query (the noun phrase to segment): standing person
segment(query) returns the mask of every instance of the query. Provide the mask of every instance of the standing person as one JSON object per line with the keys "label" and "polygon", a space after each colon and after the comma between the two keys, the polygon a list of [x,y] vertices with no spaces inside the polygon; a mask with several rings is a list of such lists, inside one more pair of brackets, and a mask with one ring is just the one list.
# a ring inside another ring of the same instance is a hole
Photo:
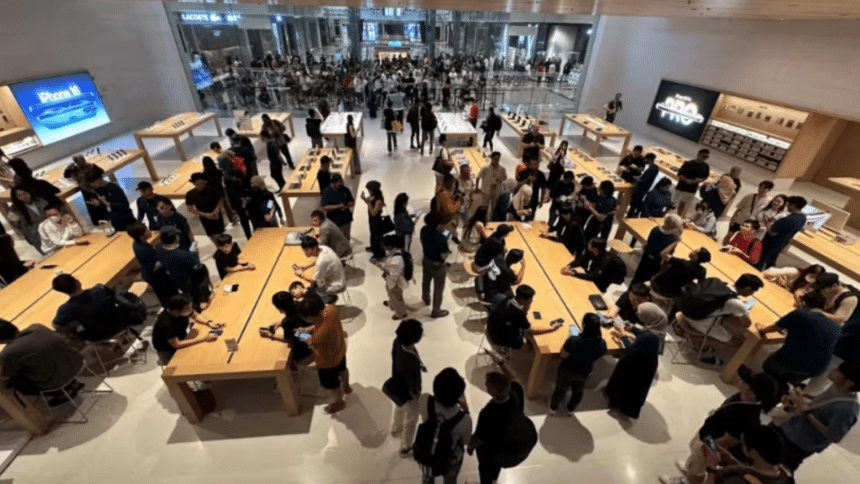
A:
{"label": "standing person", "polygon": [[324,212],[320,210],[314,210],[311,214],[311,226],[318,228],[318,232],[317,239],[321,245],[327,246],[333,250],[340,259],[349,256],[352,252],[350,243],[343,233],[331,220],[327,219]]}
{"label": "standing person", "polygon": [[776,221],[786,217],[789,213],[786,211],[787,201],[787,195],[779,194],[772,198],[769,204],[766,208],[755,215],[755,219],[760,222],[760,229],[755,236],[763,241],[767,233]]}
{"label": "standing person", "polygon": [[442,87],[442,104],[444,109],[449,109],[450,105],[451,89],[451,78],[448,76],[446,76]]}
{"label": "standing person", "polygon": [[[443,369],[433,380],[433,394],[427,400],[426,417],[419,427],[413,447],[413,452],[422,472],[422,484],[434,484],[439,476],[443,476],[443,484],[457,484],[457,478],[462,465],[465,446],[470,442],[472,430],[472,422],[465,399],[466,382],[455,369],[450,367]],[[431,467],[432,461],[441,460],[442,456],[447,457],[447,463],[437,468]],[[436,446],[439,441],[451,446]]]}
{"label": "standing person", "polygon": [[208,186],[207,177],[202,173],[193,173],[189,179],[195,187],[186,193],[185,200],[187,209],[192,213],[198,216],[206,234],[211,238],[225,232],[225,226],[220,212],[224,202],[215,188]]}
{"label": "standing person", "polygon": [[147,239],[147,227],[138,221],[129,225],[127,232],[133,240],[132,248],[135,258],[141,266],[141,276],[149,285],[153,290],[163,307],[173,295],[177,294],[178,290],[173,283],[164,269],[158,262],[158,256],[156,248],[151,245]]}
{"label": "standing person", "polygon": [[87,177],[91,174],[103,169],[91,163],[87,162],[83,155],[78,154],[72,157],[73,163],[66,168],[63,173],[63,177],[69,179],[74,179],[80,189],[88,213],[93,224],[97,225],[99,220],[107,220],[106,207],[101,202],[95,190],[87,181]]}
{"label": "standing person", "polygon": [[648,281],[659,272],[662,262],[670,257],[680,241],[680,237],[683,230],[681,218],[675,214],[671,214],[664,219],[662,226],[654,227],[650,232],[644,248],[642,258],[629,285]]}
{"label": "standing person", "polygon": [[261,117],[263,124],[262,128],[269,132],[277,143],[287,162],[291,169],[295,169],[289,150],[288,144],[291,140],[289,136],[286,133],[286,128],[281,121],[271,119],[268,114],[264,113]]}
{"label": "standing person", "polygon": [[61,206],[48,206],[45,211],[46,218],[38,227],[39,234],[42,245],[42,252],[48,254],[66,246],[79,245],[89,245],[88,241],[79,239],[84,233],[82,229],[72,216],[68,214],[63,214]]}
{"label": "standing person", "polygon": [[[405,95],[401,90],[399,86],[395,86],[393,91],[389,95],[389,102],[388,106],[393,109],[395,115],[395,119],[402,125],[404,114],[405,105],[404,104]],[[396,139],[395,141],[395,150],[396,148]]]}
{"label": "standing person", "polygon": [[351,226],[353,219],[353,214],[351,208],[355,206],[355,201],[349,188],[345,187],[344,181],[341,175],[336,173],[331,177],[331,185],[324,190],[321,197],[321,207],[329,219],[342,230],[347,239],[350,239]]}
{"label": "standing person", "polygon": [[485,149],[489,143],[489,149],[493,152],[493,139],[496,134],[502,130],[502,120],[495,112],[493,107],[488,107],[488,115],[481,127],[484,131],[485,135],[482,145]]}
{"label": "standing person", "polygon": [[352,115],[347,115],[346,132],[344,136],[344,145],[348,148],[352,150],[352,154],[354,158],[354,168],[357,173],[361,173],[360,152],[357,146],[357,139],[358,133],[354,123]]}
{"label": "standing person", "polygon": [[415,101],[410,108],[406,117],[406,121],[410,126],[411,131],[410,140],[410,149],[414,150],[419,148],[421,140],[420,135],[420,114],[419,103]]}
{"label": "standing person", "polygon": [[632,326],[630,330],[635,339],[632,343],[626,334],[620,335],[617,330],[612,332],[617,344],[625,347],[625,353],[616,365],[604,391],[609,403],[610,409],[617,409],[620,413],[629,418],[638,419],[657,371],[661,340],[658,336],[649,330]]}
{"label": "standing person", "polygon": [[152,229],[156,229],[155,222],[158,212],[157,207],[157,203],[159,196],[155,194],[152,184],[147,181],[140,181],[137,186],[137,190],[141,195],[136,199],[137,215],[137,221],[141,223],[146,216],[148,226]]}
{"label": "standing person", "polygon": [[568,144],[567,140],[563,140],[548,162],[548,167],[549,175],[547,179],[547,188],[551,190],[554,189],[561,179],[565,171],[565,162],[568,150]]}
{"label": "standing person", "polygon": [[586,225],[584,229],[586,240],[590,240],[598,236],[603,239],[607,238],[612,228],[613,221],[618,208],[618,200],[614,197],[615,187],[612,181],[604,180],[599,184],[599,194],[597,199],[591,204],[585,206],[591,213],[591,217]]}
{"label": "standing person", "polygon": [[252,234],[249,220],[242,199],[243,193],[247,190],[248,182],[250,176],[244,160],[236,155],[230,150],[223,151],[219,143],[214,142],[209,145],[212,150],[219,154],[217,161],[219,167],[223,175],[226,196],[232,208],[238,216],[238,220],[241,225],[246,238],[250,238]]}
{"label": "standing person", "polygon": [[231,207],[229,199],[226,195],[223,174],[220,169],[216,166],[215,161],[210,157],[204,156],[202,160],[203,169],[202,173],[206,179],[208,187],[214,189],[222,201],[222,208],[227,218],[228,222],[238,222],[238,217]]}
{"label": "standing person", "polygon": [[505,167],[500,165],[501,154],[495,150],[490,156],[490,163],[483,166],[476,177],[476,188],[483,196],[483,203],[488,206],[489,213],[493,213],[499,198],[502,192],[502,184],[508,177]]}
{"label": "standing person", "polygon": [[623,104],[621,100],[622,94],[617,92],[613,100],[609,101],[604,107],[605,113],[605,120],[610,123],[614,123],[616,117],[619,112],[623,110]]}
{"label": "standing person", "polygon": [[452,236],[454,243],[459,244],[459,240],[456,234],[456,229],[458,225],[459,212],[463,203],[462,199],[459,195],[454,193],[455,187],[455,180],[454,176],[450,174],[446,174],[443,178],[441,184],[436,186],[435,194],[437,210],[442,230],[447,230]]}
{"label": "standing person", "polygon": [[403,249],[407,252],[411,252],[411,243],[414,232],[416,220],[421,212],[410,214],[408,208],[409,196],[405,193],[399,193],[395,199],[393,215],[393,220],[396,234],[404,239],[404,245]]}
{"label": "standing person", "polygon": [[40,225],[46,218],[45,210],[48,206],[48,202],[42,198],[34,197],[25,189],[18,187],[13,187],[10,193],[11,197],[11,209],[6,215],[9,221],[21,231],[26,241],[43,255],[42,248],[42,244],[38,229]]}
{"label": "standing person", "polygon": [[120,186],[113,182],[108,182],[103,179],[102,176],[95,173],[91,173],[87,181],[96,191],[101,201],[107,208],[111,225],[118,231],[124,231],[128,225],[135,220],[133,213],[126,194]]}
{"label": "standing person", "polygon": [[686,216],[688,208],[695,204],[695,196],[700,183],[707,179],[710,174],[710,168],[706,161],[710,155],[709,149],[700,149],[695,159],[684,162],[677,173],[678,179],[674,194],[673,201],[677,206],[677,212],[682,218]]}
{"label": "standing person", "polygon": [[557,412],[559,406],[568,389],[571,391],[571,397],[566,406],[568,413],[573,413],[581,401],[585,384],[593,369],[594,363],[605,355],[607,350],[607,343],[603,340],[599,317],[594,313],[586,313],[582,320],[582,333],[568,337],[563,346],[560,355],[562,359],[556,374],[555,388],[550,399],[549,407],[551,412]]}
{"label": "standing person", "polygon": [[773,223],[762,243],[762,257],[757,267],[760,270],[769,268],[775,265],[778,257],[782,251],[786,248],[793,238],[806,224],[806,216],[800,211],[806,206],[807,202],[803,197],[797,196],[792,196],[787,198],[787,210],[789,214],[785,217]]}
{"label": "standing person", "polygon": [[771,199],[770,192],[774,186],[773,182],[766,180],[759,183],[757,192],[749,194],[741,198],[735,206],[735,211],[731,218],[729,231],[732,232],[739,230],[741,224],[750,219],[756,219],[757,214],[763,211],[769,206]]}
{"label": "standing person", "polygon": [[627,218],[634,218],[640,216],[644,199],[649,193],[659,172],[659,167],[655,164],[656,155],[653,153],[648,153],[643,157],[647,165],[636,182],[634,190],[631,197]]}
{"label": "standing person", "polygon": [[381,190],[381,186],[380,182],[374,180],[368,182],[365,187],[368,194],[362,193],[360,198],[367,204],[369,230],[370,240],[370,244],[366,249],[372,253],[372,262],[380,260],[385,256],[385,252],[382,247],[382,219],[383,212],[385,205],[384,196]]}
{"label": "standing person", "polygon": [[392,346],[392,372],[391,381],[402,393],[403,397],[408,397],[403,404],[395,408],[390,432],[393,437],[401,439],[400,456],[406,458],[412,451],[412,446],[420,412],[419,402],[422,391],[422,372],[427,372],[426,368],[422,362],[416,346],[423,337],[423,324],[415,319],[405,319],[398,326]]}
{"label": "standing person", "polygon": [[434,133],[438,125],[438,121],[435,114],[434,114],[430,103],[425,103],[425,104],[421,112],[421,126],[422,134],[420,148],[420,155],[423,156],[425,143],[429,140],[429,152],[432,156],[433,151]]}
{"label": "standing person", "polygon": [[420,232],[420,238],[423,250],[423,256],[422,267],[423,271],[422,280],[422,299],[426,306],[431,304],[430,285],[433,281],[433,296],[431,317],[438,318],[447,316],[450,312],[441,308],[442,301],[447,273],[445,261],[450,254],[447,238],[439,230],[440,218],[437,212],[430,212],[424,217],[425,225]]}
{"label": "standing person", "polygon": [[255,230],[267,227],[276,227],[280,226],[279,217],[283,217],[283,213],[274,196],[268,189],[263,179],[258,176],[253,176],[250,181],[250,190],[246,192],[247,202],[246,210],[253,226]]}
{"label": "standing person", "polygon": [[393,320],[400,320],[406,317],[408,312],[403,293],[409,282],[406,278],[406,264],[408,256],[411,265],[411,256],[405,255],[402,248],[403,240],[398,235],[388,234],[382,238],[381,244],[385,254],[384,259],[379,262],[379,266],[383,271],[383,277],[385,281],[388,298],[383,304],[394,311]]}
{"label": "standing person", "polygon": [[200,261],[196,246],[192,252],[180,247],[180,238],[178,232],[167,227],[160,231],[161,245],[156,248],[158,260],[176,287],[184,293],[190,295],[195,301],[195,307],[199,307],[201,300],[195,297],[198,292],[193,286],[197,282],[195,277],[196,271],[200,266]]}
{"label": "standing person", "polygon": [[228,129],[224,132],[228,137],[231,146],[230,151],[240,158],[244,160],[249,176],[254,176],[258,175],[258,161],[255,149],[253,145],[248,137],[239,135],[233,129]]}
{"label": "standing person", "polygon": [[383,128],[387,134],[387,146],[389,155],[391,155],[393,150],[397,150],[397,132],[394,128],[394,122],[396,118],[395,112],[392,107],[393,106],[392,101],[389,100],[386,108],[383,112]]}
{"label": "standing person", "polygon": [[489,231],[486,226],[488,219],[488,212],[487,207],[482,205],[477,208],[472,216],[466,222],[463,228],[461,239],[461,250],[468,253],[476,253],[478,249],[489,236]]}
{"label": "standing person", "polygon": [[322,120],[316,117],[316,112],[312,109],[308,109],[308,116],[306,120],[306,133],[312,141],[312,148],[323,148],[323,138],[321,132],[321,126]]}
{"label": "standing person", "polygon": [[283,174],[283,167],[286,163],[281,158],[277,142],[273,139],[271,134],[265,130],[260,131],[260,138],[266,147],[267,156],[269,160],[270,176],[278,185],[280,192],[286,184]]}
{"label": "standing person", "polygon": [[325,304],[320,298],[304,296],[297,306],[298,314],[311,324],[310,337],[308,342],[313,352],[314,361],[319,369],[318,374],[319,381],[322,387],[330,391],[334,397],[334,402],[324,408],[325,412],[331,414],[341,411],[346,407],[344,396],[354,393],[350,381],[346,358],[347,348],[345,333],[337,307],[331,304]]}
{"label": "standing person", "polygon": [[0,281],[8,285],[16,280],[35,265],[35,261],[23,260],[20,259],[14,247],[14,241],[10,235],[5,233],[0,235]]}
{"label": "standing person", "polygon": [[331,183],[331,173],[330,168],[332,160],[329,156],[322,156],[320,159],[320,166],[317,173],[317,183],[320,193],[321,194]]}
{"label": "standing person", "polygon": [[159,197],[156,205],[158,212],[155,226],[153,230],[160,230],[165,227],[170,227],[175,228],[180,237],[180,247],[185,250],[189,250],[192,242],[194,238],[187,220],[184,216],[177,211],[175,206],[171,200],[165,197]]}

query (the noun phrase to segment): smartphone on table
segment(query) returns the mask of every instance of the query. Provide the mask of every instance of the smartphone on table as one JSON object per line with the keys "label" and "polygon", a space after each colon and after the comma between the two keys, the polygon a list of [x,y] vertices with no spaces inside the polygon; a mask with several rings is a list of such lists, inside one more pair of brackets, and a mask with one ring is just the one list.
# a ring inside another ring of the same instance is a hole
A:
{"label": "smartphone on table", "polygon": [[188,250],[192,252],[196,250],[198,246],[198,242],[197,241],[193,241],[195,242],[192,242]]}
{"label": "smartphone on table", "polygon": [[594,294],[596,295],[590,295],[588,298],[593,307],[597,311],[603,311],[608,309],[608,307],[604,301],[601,295]]}

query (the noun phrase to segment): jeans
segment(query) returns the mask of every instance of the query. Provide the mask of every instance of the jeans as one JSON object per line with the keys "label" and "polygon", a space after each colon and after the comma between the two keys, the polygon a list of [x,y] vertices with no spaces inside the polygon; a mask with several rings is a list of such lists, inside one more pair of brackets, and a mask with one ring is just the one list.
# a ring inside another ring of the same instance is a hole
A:
{"label": "jeans", "polygon": [[392,429],[402,429],[401,438],[401,449],[407,449],[412,447],[420,412],[419,407],[419,399],[415,398],[406,402],[403,406],[395,407],[392,424]]}
{"label": "jeans", "polygon": [[412,234],[405,234],[404,236],[403,234],[404,242],[404,248],[405,252],[410,252],[411,248]]}
{"label": "jeans", "polygon": [[395,132],[387,132],[387,142],[388,152],[391,153],[392,151],[392,142],[393,144],[393,149],[397,150],[397,133]]}
{"label": "jeans", "polygon": [[562,359],[557,371],[555,388],[552,394],[550,404],[551,408],[557,408],[569,387],[572,393],[570,399],[567,404],[567,409],[572,412],[582,400],[585,383],[589,375],[581,373],[575,366]]}
{"label": "jeans", "polygon": [[422,299],[425,303],[429,303],[431,299],[430,294],[430,283],[433,282],[432,314],[438,314],[441,310],[442,299],[445,285],[446,273],[446,265],[444,261],[437,262],[424,257],[422,263],[423,274],[422,277]]}
{"label": "jeans", "polygon": [[488,303],[495,307],[499,303],[506,299],[506,294],[499,292],[486,292],[484,295],[484,300]]}

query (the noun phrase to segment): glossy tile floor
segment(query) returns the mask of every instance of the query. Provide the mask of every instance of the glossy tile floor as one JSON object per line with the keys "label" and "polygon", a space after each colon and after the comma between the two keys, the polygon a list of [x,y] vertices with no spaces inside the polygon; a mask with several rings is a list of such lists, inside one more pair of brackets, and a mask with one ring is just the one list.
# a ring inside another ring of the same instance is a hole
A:
{"label": "glossy tile floor", "polygon": [[[321,411],[326,399],[319,390],[314,373],[307,373],[300,379],[302,416],[288,418],[269,381],[217,382],[212,386],[219,408],[199,425],[190,425],[180,414],[162,382],[154,353],[147,364],[121,367],[107,380],[117,391],[99,400],[89,412],[89,424],[59,426],[47,435],[33,439],[1,477],[0,482],[31,483],[151,482],[178,483],[403,483],[420,481],[416,463],[397,455],[399,442],[388,435],[393,406],[379,389],[390,372],[390,350],[396,324],[382,304],[384,293],[378,269],[370,265],[362,250],[368,237],[362,202],[358,202],[354,232],[358,270],[351,273],[352,304],[362,311],[345,326],[350,335],[349,362],[355,390],[345,410],[332,417]],[[675,474],[673,462],[686,457],[689,441],[710,411],[735,389],[721,383],[715,371],[690,365],[673,365],[667,351],[640,420],[624,423],[608,415],[605,401],[600,392],[615,362],[608,357],[599,362],[588,384],[584,400],[573,417],[548,416],[545,397],[527,402],[526,411],[539,429],[539,445],[519,468],[502,471],[500,483],[537,483],[599,480],[605,483],[652,483],[661,474]],[[488,359],[475,357],[483,325],[472,319],[452,281],[448,281],[443,305],[452,315],[435,321],[420,301],[420,288],[411,285],[406,297],[414,316],[425,322],[426,335],[418,347],[430,372],[424,378],[424,391],[431,389],[433,375],[450,365],[466,376],[469,403],[475,413],[490,399],[482,386]],[[412,195],[411,209],[426,209],[433,190],[432,158],[408,149],[408,135],[400,135],[398,153],[389,157],[378,121],[366,119],[362,158],[364,174],[347,182],[357,193],[367,180],[380,180],[389,201],[402,190]],[[798,483],[857,482],[860,474],[860,432],[855,428],[844,441],[809,459],[798,473]],[[148,145],[163,176],[180,164],[172,144]],[[495,147],[503,152],[503,162],[512,173],[517,140],[507,125]],[[146,173],[140,164],[117,173],[128,193]],[[301,120],[295,120],[299,133],[291,148],[295,160],[310,146]],[[477,482],[477,460],[467,457],[458,482]],[[532,355],[527,353],[514,355],[514,369],[524,378]],[[214,132],[184,141],[187,152],[204,148]],[[600,158],[608,166],[616,165],[618,145],[606,144]],[[298,222],[303,224],[314,206],[305,199],[294,207]],[[751,191],[763,174],[744,169],[744,193]],[[130,135],[102,144],[115,148],[135,146]],[[725,171],[734,162],[716,153],[711,164]],[[214,249],[206,237],[200,237],[202,255],[208,257]],[[568,135],[569,140],[591,147],[594,141]],[[780,261],[789,264],[799,257],[792,252]],[[612,286],[609,297],[616,298],[622,287]],[[18,240],[21,251],[32,256],[32,250]],[[635,143],[653,144],[653,140],[635,137]],[[191,221],[195,232],[203,234],[198,222]],[[244,244],[239,228],[230,230]],[[421,254],[417,241],[412,252]]]}

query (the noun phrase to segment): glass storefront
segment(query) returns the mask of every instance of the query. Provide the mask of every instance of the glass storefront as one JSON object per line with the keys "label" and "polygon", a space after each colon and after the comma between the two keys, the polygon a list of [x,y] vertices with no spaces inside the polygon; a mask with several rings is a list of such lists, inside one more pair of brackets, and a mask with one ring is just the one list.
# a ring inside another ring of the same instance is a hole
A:
{"label": "glass storefront", "polygon": [[439,103],[443,84],[450,76],[452,100],[447,109],[459,109],[464,97],[475,97],[481,106],[505,106],[534,114],[541,112],[553,114],[574,111],[584,76],[594,17],[384,8],[301,7],[249,4],[224,4],[164,2],[199,109],[229,115],[235,110],[257,112],[265,110],[303,111],[321,100],[348,109],[367,109],[367,90],[362,84],[372,84],[377,71],[372,65],[404,58],[420,71],[418,83],[427,82],[430,99]]}

